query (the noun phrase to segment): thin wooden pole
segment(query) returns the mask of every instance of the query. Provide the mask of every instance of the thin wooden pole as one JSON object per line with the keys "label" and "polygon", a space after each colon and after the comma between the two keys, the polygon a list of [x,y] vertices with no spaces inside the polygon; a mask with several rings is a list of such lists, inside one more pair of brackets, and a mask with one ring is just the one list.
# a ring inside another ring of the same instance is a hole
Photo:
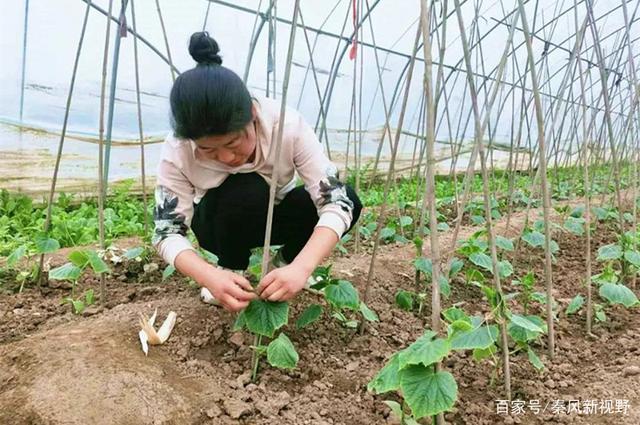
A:
{"label": "thin wooden pole", "polygon": [[[490,200],[488,171],[486,165],[486,157],[482,139],[483,131],[483,125],[480,115],[477,98],[477,93],[471,67],[471,61],[461,9],[459,0],[454,0],[464,56],[465,65],[467,70],[467,79],[474,117],[475,141],[475,145],[480,158],[483,187],[486,227],[492,264],[493,280],[496,292],[502,297],[502,293],[498,263],[494,231],[492,221]],[[503,365],[505,392],[508,400],[512,399],[511,390],[511,382],[509,352],[507,330],[504,312],[504,304],[499,305],[499,318],[498,322],[501,334],[501,350],[503,354]],[[517,13],[513,18],[517,20]],[[505,55],[503,55],[503,62],[505,59]]]}
{"label": "thin wooden pole", "polygon": [[[76,51],[71,80],[67,98],[61,134],[59,142],[51,185],[48,198],[46,217],[43,230],[46,235],[49,231],[51,220],[53,201],[64,143],[66,134],[71,103],[80,56],[87,26],[89,12],[91,5],[91,0],[87,0],[80,37]],[[41,253],[39,261],[38,274],[36,280],[40,286],[42,282],[42,271],[44,263],[44,253]]]}
{"label": "thin wooden pole", "polygon": [[[109,0],[105,37],[103,59],[102,67],[99,121],[98,172],[98,217],[100,245],[101,249],[105,249],[104,207],[105,203],[104,178],[103,172],[104,150],[104,119],[106,92],[107,69],[111,26],[111,17],[113,6],[113,0]],[[100,273],[100,302],[104,307],[107,298],[106,289],[106,278],[105,273]]]}
{"label": "thin wooden pole", "polygon": [[[171,66],[173,64],[166,30],[163,17],[159,0],[156,0],[155,2],[158,15],[160,23],[168,59]],[[175,82],[176,77],[174,67],[170,66],[171,73],[172,79]],[[135,32],[135,18],[133,18],[134,28]],[[207,10],[207,17],[208,15],[208,8]],[[206,17],[205,19],[205,26],[206,24]]]}
{"label": "thin wooden pole", "polygon": [[548,350],[549,357],[553,360],[555,348],[554,317],[553,313],[552,278],[552,262],[550,245],[551,241],[550,218],[550,199],[547,178],[544,121],[542,107],[535,66],[528,23],[523,3],[523,0],[518,0],[518,7],[520,11],[521,18],[527,49],[527,53],[534,96],[534,102],[536,114],[538,135],[537,139],[539,155],[539,171],[541,182],[541,187],[543,202],[543,210],[545,241],[545,262],[544,266],[546,287],[547,302]]}
{"label": "thin wooden pole", "polygon": [[[144,234],[148,236],[149,229],[148,218],[146,182],[145,163],[145,152],[142,115],[140,81],[139,73],[138,46],[137,39],[134,37],[134,57],[135,73],[136,95],[137,116],[139,133],[140,157],[141,176],[142,182],[144,225]],[[131,4],[132,24],[135,32],[136,28],[136,24],[134,0],[131,0]],[[161,15],[158,2],[158,11],[161,17]],[[169,53],[168,44],[167,46],[167,50]],[[172,76],[175,78],[172,72]]]}
{"label": "thin wooden pole", "polygon": [[19,112],[19,121],[22,122],[23,118],[24,102],[25,86],[26,64],[27,45],[28,37],[28,26],[29,6],[30,0],[26,0],[25,3],[23,33],[22,54],[21,79],[20,101]]}
{"label": "thin wooden pole", "polygon": [[[441,304],[439,283],[441,274],[440,263],[440,249],[439,244],[437,214],[435,194],[435,174],[434,169],[436,165],[434,157],[435,131],[435,110],[432,79],[432,70],[433,64],[431,50],[431,2],[427,0],[420,1],[421,9],[421,21],[424,59],[424,77],[423,81],[425,94],[426,128],[426,151],[427,157],[425,191],[423,202],[423,210],[429,205],[429,220],[432,266],[432,281],[431,285],[432,301],[431,323],[433,331],[439,334],[441,330]],[[444,417],[442,412],[435,416],[436,424],[444,424]],[[439,361],[435,366],[436,370],[442,369]]]}
{"label": "thin wooden pole", "polygon": [[[416,35],[412,53],[412,57],[407,74],[407,80],[396,131],[394,143],[392,149],[390,162],[383,193],[383,198],[382,203],[377,221],[377,225],[374,238],[374,245],[368,272],[363,298],[363,302],[367,303],[369,298],[374,274],[376,256],[380,242],[380,233],[383,226],[386,215],[387,203],[391,185],[391,182],[394,171],[397,150],[402,130],[404,118],[406,112],[413,70],[418,49],[421,31],[421,27],[419,25]],[[361,323],[360,333],[363,334],[366,327],[366,321]]]}
{"label": "thin wooden pole", "polygon": [[[293,18],[291,27],[285,72],[283,81],[279,120],[275,146],[275,158],[280,157],[286,113],[286,103],[288,91],[289,81],[291,73],[292,59],[295,42],[295,38],[300,5],[300,0],[296,0],[294,6]],[[271,235],[273,220],[273,214],[280,170],[277,161],[273,168],[270,185],[269,200],[263,250],[261,274],[261,280],[267,272],[270,257]],[[255,380],[258,368],[258,358],[257,351],[254,350],[252,357],[252,379]],[[254,346],[260,345],[261,336],[256,335],[254,342]]]}

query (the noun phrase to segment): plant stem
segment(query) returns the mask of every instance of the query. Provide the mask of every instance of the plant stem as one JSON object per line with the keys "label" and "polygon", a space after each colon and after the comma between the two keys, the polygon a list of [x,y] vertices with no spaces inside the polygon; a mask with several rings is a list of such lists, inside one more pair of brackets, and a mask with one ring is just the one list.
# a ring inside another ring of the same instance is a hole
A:
{"label": "plant stem", "polygon": [[261,335],[254,335],[254,349],[252,356],[252,382],[256,382],[259,365],[259,361],[261,356],[258,352],[258,347],[262,346],[261,345],[261,341],[262,337]]}

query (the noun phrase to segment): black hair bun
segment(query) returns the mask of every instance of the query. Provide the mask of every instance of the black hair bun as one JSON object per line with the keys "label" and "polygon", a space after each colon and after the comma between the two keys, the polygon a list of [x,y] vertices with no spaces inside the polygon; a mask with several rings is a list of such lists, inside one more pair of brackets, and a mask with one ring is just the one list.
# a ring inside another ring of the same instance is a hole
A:
{"label": "black hair bun", "polygon": [[189,46],[189,52],[193,59],[199,64],[209,65],[213,64],[222,65],[222,58],[217,54],[220,50],[216,41],[209,36],[208,32],[204,31],[205,32],[197,32],[191,35]]}

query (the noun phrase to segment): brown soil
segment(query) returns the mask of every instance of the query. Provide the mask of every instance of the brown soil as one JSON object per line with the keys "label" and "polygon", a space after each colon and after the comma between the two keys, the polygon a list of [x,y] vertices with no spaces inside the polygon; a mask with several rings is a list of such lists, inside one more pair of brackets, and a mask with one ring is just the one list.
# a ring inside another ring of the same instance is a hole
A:
{"label": "brown soil", "polygon": [[[217,307],[201,304],[197,287],[177,277],[162,283],[159,272],[145,274],[135,268],[126,271],[120,268],[108,279],[108,302],[105,308],[90,307],[83,316],[71,315],[70,307],[59,302],[70,290],[50,283],[41,289],[29,288],[21,294],[0,295],[0,423],[23,424],[361,424],[397,423],[382,400],[398,399],[396,395],[374,396],[366,392],[366,385],[391,354],[413,342],[430,323],[428,306],[421,316],[401,310],[394,305],[394,294],[400,289],[413,290],[412,246],[385,246],[380,249],[368,305],[380,314],[380,322],[372,324],[362,336],[327,317],[300,332],[290,325],[286,331],[300,354],[299,366],[290,372],[273,369],[263,362],[258,382],[250,383],[251,336],[230,331],[234,316]],[[521,353],[511,357],[512,388],[515,400],[539,400],[546,413],[507,416],[496,414],[496,401],[505,398],[501,373],[492,380],[493,360],[477,363],[466,353],[452,354],[442,366],[453,373],[459,386],[459,399],[453,411],[445,415],[448,422],[458,424],[524,423],[640,424],[640,387],[634,367],[640,367],[640,316],[637,309],[607,308],[608,321],[594,326],[592,338],[585,335],[583,311],[566,318],[564,311],[570,299],[578,293],[587,294],[582,284],[584,271],[584,239],[559,231],[555,236],[561,249],[554,267],[554,294],[561,307],[556,327],[556,351],[554,359],[549,361],[544,344],[534,347],[547,367],[538,373]],[[157,307],[160,322],[171,309],[179,315],[176,326],[166,345],[151,346],[148,358],[139,350],[137,312],[151,313]],[[627,414],[552,414],[554,400],[597,400],[628,400]],[[363,294],[371,255],[365,253],[333,258],[333,272],[352,281]],[[455,302],[472,315],[489,311],[480,291],[460,281],[453,281],[451,298],[442,301],[444,309]],[[531,268],[537,273],[538,291],[543,291],[542,253],[524,248],[511,259],[519,275]],[[309,303],[318,301],[317,296],[306,292],[292,303],[291,323]],[[600,225],[594,235],[593,248],[612,241],[615,233]],[[84,278],[78,292],[90,287],[98,291],[99,283],[95,278]],[[512,219],[508,235],[523,224],[524,213],[517,213]],[[478,228],[463,228],[458,238],[466,238]],[[443,246],[450,246],[450,236],[443,234]],[[503,222],[496,227],[501,234],[505,233]],[[509,283],[505,282],[505,292],[513,291]],[[52,262],[62,263],[61,253]],[[545,313],[534,305],[533,313]]]}

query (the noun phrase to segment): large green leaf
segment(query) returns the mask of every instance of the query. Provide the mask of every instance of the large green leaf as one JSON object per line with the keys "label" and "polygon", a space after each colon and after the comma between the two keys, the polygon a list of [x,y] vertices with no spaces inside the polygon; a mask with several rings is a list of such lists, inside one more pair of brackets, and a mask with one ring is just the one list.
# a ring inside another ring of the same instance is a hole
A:
{"label": "large green leaf", "polygon": [[419,257],[414,260],[414,267],[419,271],[429,276],[432,274],[432,264],[431,259],[423,257]]}
{"label": "large green leaf", "polygon": [[95,273],[99,274],[109,272],[110,270],[106,263],[99,256],[95,251],[87,251],[86,253],[88,258],[89,264]]}
{"label": "large green leaf", "polygon": [[525,233],[522,238],[526,243],[533,247],[544,247],[545,238],[544,234],[538,231],[531,231]]}
{"label": "large green leaf", "polygon": [[468,330],[454,333],[451,337],[450,343],[453,350],[481,349],[485,349],[487,348],[497,341],[498,329],[496,325],[485,325]]}
{"label": "large green leaf", "polygon": [[566,310],[566,315],[571,315],[575,313],[580,310],[580,309],[584,303],[584,297],[581,295],[576,295],[571,301],[568,306]]}
{"label": "large green leaf", "polygon": [[404,228],[412,224],[413,222],[413,221],[412,217],[408,216],[401,216],[399,222],[400,222],[400,226]]}
{"label": "large green leaf", "polygon": [[141,256],[144,252],[144,247],[135,247],[129,249],[124,253],[124,257],[129,260],[132,260],[136,258]]}
{"label": "large green leaf", "polygon": [[290,340],[284,333],[280,333],[279,336],[270,343],[267,348],[267,360],[269,364],[275,367],[287,369],[291,369],[295,368],[299,360],[299,356]]}
{"label": "large green leaf", "polygon": [[506,251],[512,251],[514,250],[514,246],[512,240],[499,235],[498,235],[495,240],[496,246]]}
{"label": "large green leaf", "polygon": [[498,266],[499,274],[501,278],[505,278],[513,274],[514,270],[512,264],[507,260],[503,260],[499,261]]}
{"label": "large green leaf", "polygon": [[620,259],[622,256],[622,250],[620,246],[616,244],[610,244],[601,247],[598,249],[598,253],[597,260],[600,261],[607,261]]}
{"label": "large green leaf", "polygon": [[564,224],[564,228],[568,231],[576,235],[581,236],[584,234],[584,226],[585,220],[582,218],[576,218],[571,216],[567,218]]}
{"label": "large green leaf", "polygon": [[365,319],[366,320],[372,322],[378,322],[379,318],[375,311],[374,311],[367,306],[364,302],[360,302],[360,306],[359,308],[360,312]]}
{"label": "large green leaf", "polygon": [[457,385],[453,376],[448,372],[442,371],[434,373],[433,368],[420,365],[412,365],[400,371],[400,384],[404,400],[411,409],[413,416],[417,419],[427,416],[432,416],[451,409],[457,399]]}
{"label": "large green leaf", "polygon": [[6,263],[9,268],[11,268],[15,266],[17,262],[21,260],[26,254],[27,249],[26,245],[22,245],[17,248],[7,257],[7,261]]}
{"label": "large green leaf", "polygon": [[448,298],[451,294],[451,288],[449,282],[449,281],[443,274],[439,274],[439,286],[441,294],[446,298]]}
{"label": "large green leaf", "polygon": [[244,311],[243,315],[246,327],[253,333],[272,338],[276,330],[288,323],[288,315],[289,307],[287,302],[272,302],[259,299],[253,299]]}
{"label": "large green leaf", "polygon": [[400,368],[402,369],[410,365],[419,364],[426,366],[439,362],[449,354],[450,350],[450,345],[448,340],[439,338],[433,339],[435,332],[428,330],[424,334],[408,347],[399,353],[399,358]]}
{"label": "large green leaf", "polygon": [[322,306],[316,304],[312,304],[304,310],[297,320],[296,323],[296,328],[301,329],[318,320],[321,315],[323,311]]}
{"label": "large green leaf", "polygon": [[640,254],[638,251],[632,250],[628,250],[624,252],[624,259],[635,267],[640,269]]}
{"label": "large green leaf", "polygon": [[599,292],[600,296],[604,298],[612,304],[621,304],[627,307],[631,307],[635,305],[639,302],[637,297],[630,289],[625,286],[621,284],[605,283],[600,287]]}
{"label": "large green leaf", "polygon": [[84,269],[89,262],[89,259],[86,251],[82,250],[77,250],[71,252],[68,257],[72,264],[79,268]]}
{"label": "large green leaf", "polygon": [[532,321],[527,317],[521,315],[515,314],[511,314],[510,321],[516,325],[533,332],[544,333],[544,329],[540,326]]}
{"label": "large green leaf", "polygon": [[358,310],[360,302],[357,290],[353,286],[349,281],[343,280],[338,280],[337,282],[329,285],[324,289],[325,297],[330,304],[336,308],[340,309],[347,308],[353,310]]}
{"label": "large green leaf", "polygon": [[469,260],[474,264],[490,272],[493,271],[491,258],[486,254],[481,252],[477,252],[469,255]]}
{"label": "large green leaf", "polygon": [[37,237],[35,241],[37,253],[51,253],[57,251],[60,247],[59,242],[55,239],[49,238],[45,236],[40,236],[42,237]]}
{"label": "large green leaf", "polygon": [[395,229],[388,227],[386,227],[382,229],[380,233],[380,238],[383,239],[388,239],[393,237],[396,233]]}
{"label": "large green leaf", "polygon": [[583,217],[585,210],[585,206],[583,205],[578,205],[571,211],[570,216],[574,218],[579,218]]}
{"label": "large green leaf", "polygon": [[59,280],[77,281],[81,274],[83,270],[71,263],[67,263],[61,266],[50,270],[48,276],[50,279]]}
{"label": "large green leaf", "polygon": [[[513,321],[510,321],[507,326],[508,334],[515,340],[521,342],[526,342],[537,339],[541,334],[540,332],[531,330],[528,329],[515,324]],[[529,322],[528,326],[532,326],[529,324],[534,324],[538,328],[543,330],[543,332],[546,332],[546,325],[543,319],[537,316],[531,315],[526,316],[522,316]]]}
{"label": "large green leaf", "polygon": [[395,353],[388,361],[385,365],[367,385],[367,389],[375,394],[380,394],[396,390],[400,387],[399,368],[399,354]]}
{"label": "large green leaf", "polygon": [[461,271],[464,265],[464,261],[461,261],[463,260],[457,258],[453,258],[451,261],[449,272],[449,278],[453,277]]}
{"label": "large green leaf", "polygon": [[401,290],[396,294],[395,300],[397,305],[402,309],[406,311],[410,311],[413,309],[414,299],[414,295],[412,292]]}
{"label": "large green leaf", "polygon": [[461,309],[457,307],[450,307],[442,312],[442,314],[447,321],[451,323],[455,322],[457,320],[466,320],[470,322],[468,315]]}
{"label": "large green leaf", "polygon": [[544,367],[544,365],[540,359],[530,346],[527,349],[528,359],[533,366],[538,370],[542,370]]}

